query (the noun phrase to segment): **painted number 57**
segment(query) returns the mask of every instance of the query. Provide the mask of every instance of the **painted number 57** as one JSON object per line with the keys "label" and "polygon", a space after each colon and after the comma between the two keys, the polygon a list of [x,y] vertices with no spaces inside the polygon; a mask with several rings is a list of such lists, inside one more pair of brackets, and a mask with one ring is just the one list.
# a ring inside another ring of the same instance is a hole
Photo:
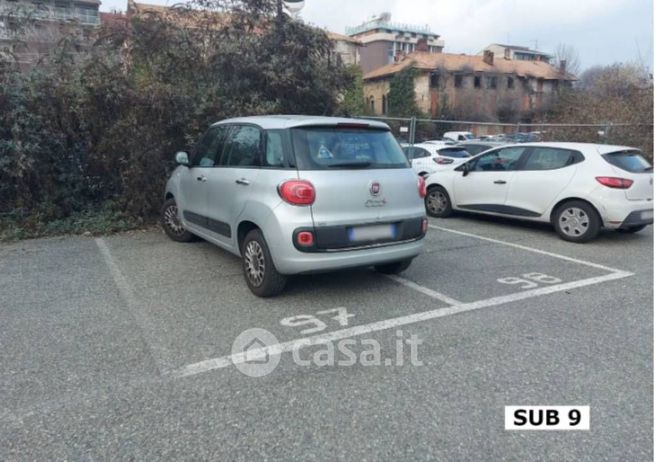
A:
{"label": "painted number 57", "polygon": [[[300,328],[301,327],[306,327],[300,331],[301,334],[310,334],[322,331],[328,328],[328,325],[320,319],[313,315],[299,315],[283,319],[280,322],[283,326]],[[317,312],[316,314],[324,316],[333,315],[328,318],[338,322],[341,327],[348,326],[348,319],[356,315],[349,313],[345,307],[340,307]]]}

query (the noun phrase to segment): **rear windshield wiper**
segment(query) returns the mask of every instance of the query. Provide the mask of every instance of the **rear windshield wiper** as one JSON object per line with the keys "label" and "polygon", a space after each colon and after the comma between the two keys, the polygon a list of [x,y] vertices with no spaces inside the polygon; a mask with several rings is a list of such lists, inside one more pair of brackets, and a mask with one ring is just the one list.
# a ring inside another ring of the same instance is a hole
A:
{"label": "rear windshield wiper", "polygon": [[651,171],[653,170],[653,166],[648,167],[644,168],[644,170],[642,171],[646,172]]}
{"label": "rear windshield wiper", "polygon": [[328,164],[327,167],[330,168],[364,168],[368,167],[373,163],[369,161],[355,161],[353,162],[348,162],[336,163]]}

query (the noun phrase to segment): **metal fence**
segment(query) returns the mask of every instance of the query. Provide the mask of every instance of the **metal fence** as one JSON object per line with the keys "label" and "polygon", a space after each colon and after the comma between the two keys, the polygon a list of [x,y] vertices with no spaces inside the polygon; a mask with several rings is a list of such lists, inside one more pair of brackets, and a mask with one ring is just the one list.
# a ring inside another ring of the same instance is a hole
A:
{"label": "metal fence", "polygon": [[359,118],[378,120],[388,124],[399,141],[412,144],[430,140],[437,140],[442,138],[444,133],[450,131],[468,131],[479,137],[503,135],[507,136],[532,134],[531,138],[543,141],[578,142],[624,145],[638,148],[644,152],[649,159],[653,160],[653,123],[632,124],[607,122],[603,123],[560,124],[554,123],[519,123],[513,124],[505,123],[428,119],[419,118],[377,117],[367,117],[363,116]]}

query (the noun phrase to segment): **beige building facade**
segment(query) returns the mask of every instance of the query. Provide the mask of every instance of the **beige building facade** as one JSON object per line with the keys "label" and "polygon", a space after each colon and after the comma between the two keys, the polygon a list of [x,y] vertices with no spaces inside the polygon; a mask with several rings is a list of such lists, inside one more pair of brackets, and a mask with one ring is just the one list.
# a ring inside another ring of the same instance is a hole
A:
{"label": "beige building facade", "polygon": [[388,113],[387,97],[391,80],[395,74],[410,66],[416,67],[418,75],[415,80],[416,102],[421,111],[433,118],[447,117],[483,121],[500,121],[515,122],[529,119],[536,113],[547,108],[558,96],[562,88],[570,86],[576,78],[561,68],[556,68],[542,61],[536,62],[519,61],[502,58],[498,61],[490,51],[481,56],[419,53],[409,54],[400,62],[389,65],[364,75],[364,92],[368,106],[375,114],[382,115]]}

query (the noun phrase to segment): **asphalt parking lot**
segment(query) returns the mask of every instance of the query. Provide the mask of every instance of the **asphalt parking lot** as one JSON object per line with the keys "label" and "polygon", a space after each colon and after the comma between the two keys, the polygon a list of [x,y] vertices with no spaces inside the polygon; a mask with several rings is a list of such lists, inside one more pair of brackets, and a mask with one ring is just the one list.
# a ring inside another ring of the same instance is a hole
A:
{"label": "asphalt parking lot", "polygon": [[[184,245],[171,242],[158,229],[101,237],[67,237],[0,245],[0,460],[104,459],[325,460],[652,460],[653,410],[653,227],[634,235],[605,232],[593,243],[579,245],[563,242],[547,227],[463,216],[446,220],[432,220],[425,251],[400,278],[390,278],[367,269],[292,278],[283,296],[262,300],[251,294],[243,280],[239,260],[203,241]],[[399,332],[423,339],[417,350],[422,365],[298,366],[289,350],[304,338],[308,356],[321,342],[348,338],[377,340],[385,352],[394,351]],[[590,405],[592,430],[572,432],[505,432],[502,419],[505,405]],[[270,331],[280,343],[280,364],[261,379],[245,376],[232,364],[232,342],[243,331],[256,327]],[[288,320],[319,319],[322,323],[294,323]]]}

